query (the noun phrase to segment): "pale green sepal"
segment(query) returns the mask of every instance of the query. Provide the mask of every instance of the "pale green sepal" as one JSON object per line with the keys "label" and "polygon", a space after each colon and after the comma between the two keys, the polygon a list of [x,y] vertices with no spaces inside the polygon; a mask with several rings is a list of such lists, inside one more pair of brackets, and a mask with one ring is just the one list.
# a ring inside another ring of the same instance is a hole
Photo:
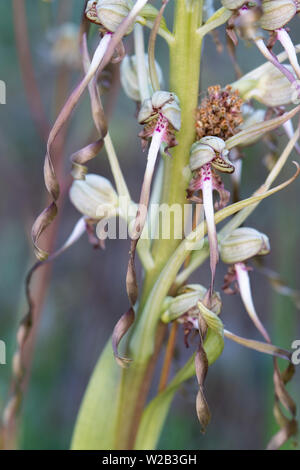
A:
{"label": "pale green sepal", "polygon": [[218,316],[212,311],[207,308],[201,301],[200,301],[199,300],[197,304],[201,314],[205,321],[208,327],[210,328],[222,338],[223,338],[224,334],[224,327],[222,322]]}

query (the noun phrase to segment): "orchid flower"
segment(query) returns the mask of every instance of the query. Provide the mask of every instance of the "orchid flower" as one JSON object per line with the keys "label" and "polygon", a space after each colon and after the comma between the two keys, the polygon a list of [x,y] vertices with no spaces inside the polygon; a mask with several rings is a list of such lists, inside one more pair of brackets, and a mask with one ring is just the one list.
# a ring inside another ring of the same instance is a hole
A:
{"label": "orchid flower", "polygon": [[246,227],[235,229],[232,233],[221,245],[221,257],[224,262],[231,265],[229,272],[225,277],[225,283],[223,287],[224,291],[228,293],[235,293],[229,286],[235,280],[244,305],[249,316],[266,341],[269,343],[271,342],[269,335],[258,316],[255,309],[252,297],[249,275],[250,268],[246,265],[245,261],[255,256],[269,254],[270,248],[268,237],[254,229]]}
{"label": "orchid flower", "polygon": [[[218,170],[224,173],[234,173],[234,167],[227,157],[228,151],[223,140],[217,137],[212,137],[208,136],[201,139],[192,145],[190,159],[190,168],[193,172],[193,177],[189,185],[187,192],[189,198],[193,201],[203,203],[204,211],[206,220],[210,250],[211,284],[210,291],[211,295],[212,293],[214,282],[216,266],[219,260],[217,235],[214,218],[213,190],[218,191],[220,199],[214,206],[218,209],[222,208],[229,202],[230,193],[225,189],[220,177],[214,170]],[[196,194],[201,190],[202,198]]]}

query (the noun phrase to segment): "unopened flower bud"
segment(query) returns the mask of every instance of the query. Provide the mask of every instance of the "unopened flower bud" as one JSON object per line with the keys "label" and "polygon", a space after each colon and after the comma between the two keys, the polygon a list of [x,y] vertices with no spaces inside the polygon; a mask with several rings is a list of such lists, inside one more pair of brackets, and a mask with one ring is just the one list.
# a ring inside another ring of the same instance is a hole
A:
{"label": "unopened flower bud", "polygon": [[164,91],[158,91],[153,94],[152,98],[145,100],[142,104],[138,117],[138,121],[140,124],[144,124],[152,120],[157,118],[160,113],[168,120],[175,130],[179,130],[181,125],[181,114],[178,97],[173,93],[168,92]]}
{"label": "unopened flower bud", "polygon": [[257,255],[264,255],[270,252],[270,246],[268,237],[264,234],[252,228],[246,227],[235,229],[222,243],[220,249],[221,257],[224,263],[231,264],[242,262]]}
{"label": "unopened flower bud", "polygon": [[[275,107],[290,104],[292,101],[294,90],[286,76],[281,73],[273,64],[267,63],[250,72],[231,86],[239,91],[245,101],[253,98],[265,105],[271,107]],[[289,65],[284,66],[294,75],[293,68]]]}
{"label": "unopened flower bud", "polygon": [[230,10],[234,10],[238,9],[243,6],[244,2],[245,4],[247,0],[221,0],[222,5],[226,8]]}
{"label": "unopened flower bud", "polygon": [[[121,66],[121,82],[124,90],[127,96],[132,99],[136,101],[141,101],[138,81],[137,70],[136,57],[135,55],[131,56],[126,55],[122,61]],[[156,70],[160,86],[163,81],[163,76],[162,71],[158,63],[155,60]],[[153,92],[149,75],[148,76],[148,81],[149,89],[151,93]],[[149,55],[145,54],[145,62],[148,70],[148,56]]]}
{"label": "unopened flower bud", "polygon": [[69,193],[71,201],[78,211],[89,218],[98,219],[115,215],[118,207],[118,197],[116,192],[110,182],[105,178],[99,175],[93,174],[87,174],[84,180],[75,180],[72,185]]}
{"label": "unopened flower bud", "polygon": [[297,10],[296,3],[294,0],[268,0],[262,2],[263,13],[260,19],[260,25],[263,29],[271,31],[284,27],[296,14]]}

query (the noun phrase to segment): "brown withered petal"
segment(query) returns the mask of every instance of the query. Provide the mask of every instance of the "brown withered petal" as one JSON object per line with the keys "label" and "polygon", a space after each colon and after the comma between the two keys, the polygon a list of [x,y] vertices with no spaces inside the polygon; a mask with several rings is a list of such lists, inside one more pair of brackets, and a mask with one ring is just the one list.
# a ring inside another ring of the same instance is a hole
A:
{"label": "brown withered petal", "polygon": [[[275,394],[278,399],[283,406],[290,412],[293,417],[295,417],[296,413],[296,405],[294,401],[290,396],[287,391],[285,387],[285,383],[282,377],[276,358],[274,358],[274,374],[273,378],[274,380]],[[291,378],[291,374],[289,374],[289,378]],[[291,371],[292,369],[293,368],[288,369]]]}
{"label": "brown withered petal", "polygon": [[38,241],[40,236],[43,232],[50,224],[53,221],[57,214],[57,207],[55,202],[53,201],[47,208],[43,210],[41,214],[38,216],[33,225],[31,232],[32,239],[34,246],[35,253],[37,257],[40,261],[46,260],[49,254],[38,245]]}
{"label": "brown withered petal", "polygon": [[115,358],[118,364],[122,367],[127,367],[131,361],[131,359],[119,356],[118,347],[121,340],[129,329],[132,324],[133,324],[135,316],[134,309],[131,307],[127,312],[123,314],[121,318],[118,321],[114,328],[112,336],[112,345]]}
{"label": "brown withered petal", "polygon": [[[296,416],[296,405],[295,403],[289,394],[285,386],[293,377],[295,370],[294,364],[290,363],[286,369],[281,373],[278,364],[277,359],[273,357],[273,365],[274,369],[273,378],[275,393],[275,401],[273,413],[276,420],[281,429],[273,437],[270,441],[267,447],[268,450],[272,450],[279,449],[289,438],[297,433],[298,429],[298,424],[295,418]],[[283,411],[282,407],[290,413],[291,417],[288,418]]]}
{"label": "brown withered petal", "polygon": [[95,157],[99,153],[103,146],[104,142],[102,138],[94,142],[89,144],[71,155],[72,169],[72,175],[74,179],[83,180],[88,170],[88,169],[84,164]]}
{"label": "brown withered petal", "polygon": [[136,275],[135,264],[135,256],[136,248],[138,240],[131,240],[130,254],[127,271],[126,278],[126,288],[128,297],[130,302],[132,306],[136,303],[138,296],[138,287]]}
{"label": "brown withered petal", "polygon": [[[99,89],[97,85],[97,76],[91,80],[88,86],[90,97],[91,106],[93,118],[95,125],[99,133],[99,137],[104,137],[107,132],[107,125],[102,104],[100,96]],[[87,42],[87,34],[84,33],[80,39],[80,47],[82,55],[82,59],[83,67],[86,74],[91,62],[88,49]]]}
{"label": "brown withered petal", "polygon": [[281,372],[281,376],[284,383],[285,384],[287,384],[293,377],[295,373],[295,367],[293,363],[290,363],[287,368],[283,371]]}
{"label": "brown withered petal", "polygon": [[[96,76],[88,85],[93,119],[100,138],[97,141],[92,143],[72,154],[71,158],[72,166],[72,175],[74,179],[84,179],[87,169],[84,164],[95,157],[99,152],[103,146],[104,142],[103,139],[107,132],[107,124],[105,118],[100,96]],[[85,73],[87,73],[91,63],[87,43],[87,35],[84,31],[80,38],[80,47],[82,55],[82,62]]]}
{"label": "brown withered petal", "polygon": [[211,416],[209,408],[204,394],[203,387],[199,386],[199,388],[196,399],[196,408],[197,414],[201,427],[201,433],[205,433],[207,427],[211,419]]}
{"label": "brown withered petal", "polygon": [[75,89],[70,96],[62,109],[53,126],[50,132],[47,144],[47,151],[45,156],[44,173],[45,184],[47,189],[53,200],[49,207],[44,210],[38,217],[35,222],[32,229],[32,237],[37,257],[41,260],[46,259],[49,254],[38,246],[38,241],[41,234],[52,221],[55,217],[57,213],[57,209],[56,202],[59,196],[59,185],[55,173],[51,157],[52,146],[57,136],[64,125],[69,118],[79,100],[88,83],[85,77]]}
{"label": "brown withered petal", "polygon": [[205,136],[217,136],[225,140],[232,136],[236,133],[238,128],[243,123],[242,111],[241,109],[243,102],[238,92],[232,90],[230,86],[226,86],[223,90],[219,85],[208,87],[207,95],[201,102],[196,111],[196,136],[198,140]]}

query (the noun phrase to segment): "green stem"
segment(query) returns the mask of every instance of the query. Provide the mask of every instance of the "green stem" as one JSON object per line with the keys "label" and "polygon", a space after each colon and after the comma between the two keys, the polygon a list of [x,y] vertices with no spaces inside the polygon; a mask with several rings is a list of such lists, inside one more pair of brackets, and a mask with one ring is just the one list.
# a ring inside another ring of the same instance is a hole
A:
{"label": "green stem", "polygon": [[[174,204],[179,204],[183,207],[186,202],[186,188],[189,182],[184,175],[184,169],[188,164],[190,148],[195,138],[194,112],[197,105],[199,89],[201,38],[196,32],[201,23],[202,1],[194,2],[188,9],[186,0],[177,0],[174,27],[174,40],[170,45],[170,91],[176,93],[180,100],[182,117],[182,127],[178,135],[179,144],[172,153],[172,157],[166,157],[164,168],[164,176],[162,196],[162,202],[170,207]],[[146,274],[138,318],[132,332],[128,350],[129,355],[133,360],[131,366],[122,372],[121,392],[119,398],[119,415],[117,443],[117,447],[121,449],[133,448],[137,427],[142,411],[142,407],[148,392],[148,387],[144,385],[149,383],[149,367],[154,361],[152,349],[150,354],[143,354],[143,344],[136,336],[140,336],[141,332],[139,327],[140,323],[144,325],[143,337],[147,332],[147,317],[150,321],[151,313],[148,308],[144,313],[142,308],[153,285],[164,265],[180,242],[174,235],[179,229],[175,226],[179,223],[175,219],[170,227],[170,239],[166,240],[160,239],[154,243],[153,253],[156,266]],[[154,331],[149,323],[151,337],[150,342],[154,345],[159,323],[157,322]],[[131,343],[139,346],[131,348]],[[183,232],[182,222],[180,228]]]}

